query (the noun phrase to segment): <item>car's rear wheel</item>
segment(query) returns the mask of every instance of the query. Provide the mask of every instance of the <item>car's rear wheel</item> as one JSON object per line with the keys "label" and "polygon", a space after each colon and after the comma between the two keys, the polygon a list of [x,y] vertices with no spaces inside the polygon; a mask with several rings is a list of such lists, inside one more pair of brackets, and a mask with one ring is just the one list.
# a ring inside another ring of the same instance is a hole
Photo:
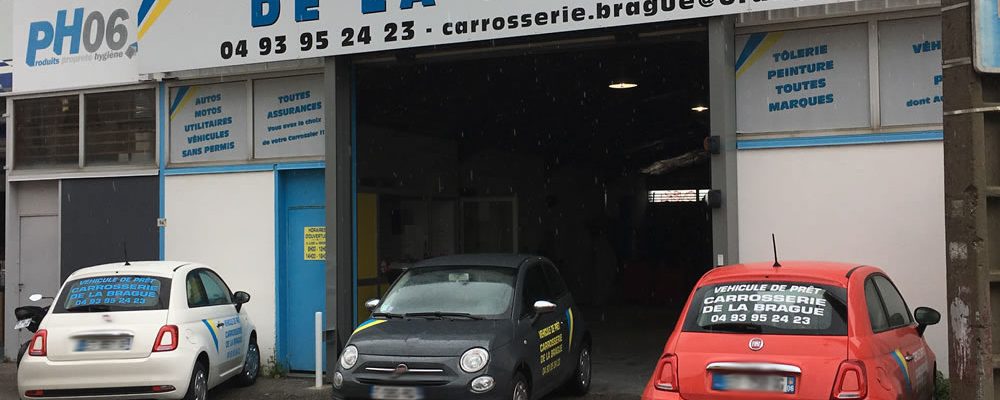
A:
{"label": "car's rear wheel", "polygon": [[207,380],[207,369],[201,362],[197,362],[194,368],[187,392],[183,400],[207,400],[208,383]]}
{"label": "car's rear wheel", "polygon": [[243,370],[237,379],[237,383],[241,386],[252,386],[256,381],[260,372],[260,351],[255,339],[251,339],[248,349],[244,365]]}
{"label": "car's rear wheel", "polygon": [[526,379],[523,374],[517,373],[514,378],[513,383],[512,400],[530,400],[530,388],[528,383]]}
{"label": "car's rear wheel", "polygon": [[571,393],[578,396],[582,396],[588,393],[590,389],[592,368],[591,365],[592,358],[591,347],[589,343],[585,343],[583,347],[580,351],[574,372],[567,383],[567,387]]}

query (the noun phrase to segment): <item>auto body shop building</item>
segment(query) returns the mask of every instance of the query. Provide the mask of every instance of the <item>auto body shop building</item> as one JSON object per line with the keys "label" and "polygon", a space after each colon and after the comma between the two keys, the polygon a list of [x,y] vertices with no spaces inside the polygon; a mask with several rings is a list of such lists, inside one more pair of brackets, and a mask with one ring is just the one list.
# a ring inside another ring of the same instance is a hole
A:
{"label": "auto body shop building", "polygon": [[[92,264],[129,259],[191,260],[214,266],[234,289],[252,293],[250,312],[258,327],[262,351],[295,369],[311,368],[313,312],[326,311],[326,350],[332,356],[364,315],[363,300],[383,294],[396,266],[431,256],[464,252],[530,252],[554,259],[579,302],[599,308],[616,302],[616,293],[639,294],[627,301],[675,307],[701,273],[715,265],[772,258],[771,233],[776,234],[781,258],[851,261],[885,267],[910,302],[946,311],[941,103],[940,3],[926,0],[802,1],[685,0],[540,2],[467,0],[257,0],[237,3],[154,0],[60,0],[14,3],[14,92],[7,98],[7,308],[23,304],[32,292],[53,294],[70,272]],[[946,330],[932,328],[927,335],[939,357],[947,357]],[[21,342],[9,312],[4,324],[6,343]]]}

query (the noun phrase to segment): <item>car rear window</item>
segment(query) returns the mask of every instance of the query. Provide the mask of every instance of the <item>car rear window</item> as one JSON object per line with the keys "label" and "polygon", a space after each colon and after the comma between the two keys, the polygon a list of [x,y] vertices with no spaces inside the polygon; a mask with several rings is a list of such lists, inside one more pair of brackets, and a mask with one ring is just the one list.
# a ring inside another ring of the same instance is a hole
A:
{"label": "car rear window", "polygon": [[839,336],[847,334],[846,288],[801,282],[747,281],[704,286],[697,289],[684,323],[684,332],[709,332]]}
{"label": "car rear window", "polygon": [[161,277],[137,275],[116,275],[112,276],[92,277],[67,282],[61,299],[57,301],[54,313],[72,313],[159,310],[167,309],[170,283],[170,279]]}

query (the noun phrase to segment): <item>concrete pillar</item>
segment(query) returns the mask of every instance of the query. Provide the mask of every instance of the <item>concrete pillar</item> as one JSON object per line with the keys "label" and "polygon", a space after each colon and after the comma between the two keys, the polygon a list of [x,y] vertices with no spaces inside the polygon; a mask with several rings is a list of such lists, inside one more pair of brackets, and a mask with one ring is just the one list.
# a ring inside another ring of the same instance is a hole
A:
{"label": "concrete pillar", "polygon": [[709,28],[710,109],[711,135],[721,137],[721,154],[711,156],[711,169],[712,189],[722,191],[722,207],[712,210],[713,244],[714,264],[731,264],[739,262],[738,234],[736,121],[735,80],[735,16],[723,16],[709,19]]}

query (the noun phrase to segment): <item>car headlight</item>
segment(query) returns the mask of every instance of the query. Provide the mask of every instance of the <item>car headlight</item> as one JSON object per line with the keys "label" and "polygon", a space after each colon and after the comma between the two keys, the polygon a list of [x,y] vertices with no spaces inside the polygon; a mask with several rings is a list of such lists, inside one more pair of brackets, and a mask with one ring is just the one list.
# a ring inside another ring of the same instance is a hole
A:
{"label": "car headlight", "polygon": [[345,369],[348,370],[354,367],[358,359],[358,349],[353,345],[348,345],[344,350],[341,356],[340,361],[341,366]]}
{"label": "car headlight", "polygon": [[488,351],[482,348],[474,348],[465,352],[461,357],[460,364],[461,369],[467,373],[474,373],[483,369],[487,364],[489,360],[489,355]]}

